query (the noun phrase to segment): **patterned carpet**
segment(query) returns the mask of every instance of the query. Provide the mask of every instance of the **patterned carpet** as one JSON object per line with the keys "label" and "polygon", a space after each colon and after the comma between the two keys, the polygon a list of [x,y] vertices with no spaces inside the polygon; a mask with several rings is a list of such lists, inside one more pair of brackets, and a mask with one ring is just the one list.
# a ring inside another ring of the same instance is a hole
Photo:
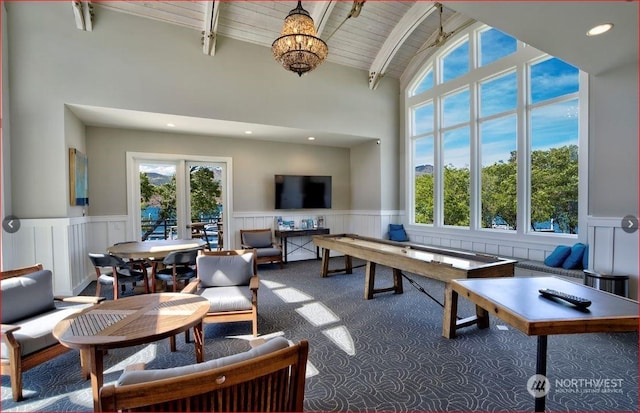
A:
{"label": "patterned carpet", "polygon": [[[284,270],[268,265],[258,267],[262,283],[259,294],[259,330],[262,336],[282,335],[291,340],[309,339],[310,347],[305,409],[310,411],[533,411],[534,399],[527,390],[527,381],[535,372],[536,339],[525,335],[492,317],[490,329],[482,330],[472,327],[460,331],[458,339],[448,340],[441,336],[442,308],[425,295],[405,282],[404,294],[381,293],[372,300],[363,300],[364,268],[357,268],[352,275],[336,275],[323,279],[319,277],[320,261],[288,262]],[[634,333],[551,336],[548,340],[548,377],[552,386],[547,399],[547,411],[638,411],[638,335]],[[19,403],[12,402],[8,376],[2,376],[2,411],[92,411],[89,382],[81,379],[78,352],[70,352],[25,373],[24,378],[25,400]],[[110,351],[105,359],[105,382],[114,382],[127,364],[145,361],[150,369],[194,363],[193,346],[178,337],[178,352],[170,353],[167,340],[147,345]],[[247,322],[222,325],[206,325],[205,332],[207,359],[249,350],[250,327]],[[438,300],[443,300],[443,283],[408,274]],[[378,287],[391,282],[390,270],[379,266]],[[459,313],[463,316],[472,315],[473,307],[461,298]],[[341,260],[333,259],[331,267],[340,266]],[[93,294],[93,284],[84,293]]]}

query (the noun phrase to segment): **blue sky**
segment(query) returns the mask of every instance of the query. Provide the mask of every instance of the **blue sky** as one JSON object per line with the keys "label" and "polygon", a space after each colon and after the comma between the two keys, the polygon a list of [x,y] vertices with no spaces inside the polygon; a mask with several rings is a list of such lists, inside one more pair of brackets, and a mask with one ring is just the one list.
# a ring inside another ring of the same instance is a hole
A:
{"label": "blue sky", "polygon": [[[517,104],[517,75],[515,71],[502,74],[481,84],[479,93],[480,118],[502,115],[496,118],[481,122],[480,131],[482,165],[490,165],[496,162],[509,160],[510,152],[516,150],[516,120],[513,114]],[[531,146],[534,151],[578,143],[578,100],[574,99],[534,108],[531,113]],[[470,121],[470,93],[468,88],[442,98],[443,116],[443,128],[454,128],[444,133],[444,163],[462,167],[469,166],[470,146],[468,125],[460,125]],[[530,65],[530,105],[535,105],[579,91],[579,70],[555,57]],[[481,65],[485,65],[510,54],[516,50],[517,43],[514,39],[493,28],[480,34]],[[455,79],[469,71],[469,49],[467,41],[443,58],[443,80]],[[432,132],[434,118],[433,107],[431,103],[416,109],[415,135]],[[416,142],[415,154],[418,158],[414,160],[416,165],[433,164],[433,139],[421,139]],[[414,93],[421,93],[433,87],[433,71],[429,71]],[[464,126],[456,129],[456,125]]]}

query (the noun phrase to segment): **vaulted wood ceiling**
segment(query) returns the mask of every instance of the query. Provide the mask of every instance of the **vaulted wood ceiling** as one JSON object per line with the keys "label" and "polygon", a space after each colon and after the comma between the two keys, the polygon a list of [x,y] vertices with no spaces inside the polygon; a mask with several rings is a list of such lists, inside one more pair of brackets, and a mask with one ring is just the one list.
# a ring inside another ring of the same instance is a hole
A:
{"label": "vaulted wood ceiling", "polygon": [[[303,6],[313,18],[320,38],[328,42],[329,50],[328,61],[368,71],[370,88],[374,88],[383,76],[399,78],[420,49],[434,40],[440,28],[440,18],[437,3],[429,1],[356,1],[303,1]],[[104,8],[187,27],[203,33],[202,52],[215,57],[217,36],[223,36],[269,47],[279,35],[285,17],[296,5],[296,1],[112,1],[102,2],[74,1],[79,28],[91,29],[93,23],[84,18],[90,8],[99,22],[99,12]],[[453,30],[473,20],[444,7],[442,17],[445,31]],[[359,15],[346,19],[355,3],[363,3]]]}

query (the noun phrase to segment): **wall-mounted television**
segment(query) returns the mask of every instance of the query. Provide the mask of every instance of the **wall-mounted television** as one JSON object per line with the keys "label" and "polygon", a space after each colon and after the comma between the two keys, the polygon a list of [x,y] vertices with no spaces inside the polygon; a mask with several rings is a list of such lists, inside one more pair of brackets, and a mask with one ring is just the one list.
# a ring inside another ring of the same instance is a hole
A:
{"label": "wall-mounted television", "polygon": [[332,187],[331,176],[315,176],[293,175],[275,175],[275,209],[312,209],[331,208],[332,198]]}

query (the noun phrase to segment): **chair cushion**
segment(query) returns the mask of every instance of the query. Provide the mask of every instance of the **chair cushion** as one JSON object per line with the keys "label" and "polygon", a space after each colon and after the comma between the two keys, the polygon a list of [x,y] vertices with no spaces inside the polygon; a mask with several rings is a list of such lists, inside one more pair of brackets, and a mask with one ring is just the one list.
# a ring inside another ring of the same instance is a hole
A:
{"label": "chair cushion", "polygon": [[1,281],[2,301],[1,307],[2,307],[1,319],[3,324],[11,324],[22,319],[49,311],[55,308],[53,292],[52,274],[50,270],[42,270],[27,275],[10,278]]}
{"label": "chair cushion", "polygon": [[218,287],[227,286],[248,285],[250,279],[253,274],[253,254],[245,254],[241,255],[209,256],[198,256],[197,261],[197,273],[201,287]]}
{"label": "chair cushion", "polygon": [[256,249],[257,256],[260,257],[269,257],[280,256],[282,251],[278,248],[258,248],[260,249]]}
{"label": "chair cushion", "polygon": [[247,232],[243,233],[243,237],[242,244],[250,246],[256,248],[260,248],[271,247],[273,243],[272,238],[271,231],[263,231],[259,232]]}
{"label": "chair cushion", "polygon": [[138,370],[134,371],[124,372],[117,381],[117,385],[120,386],[140,383],[182,376],[205,371],[234,364],[274,352],[289,347],[289,342],[283,337],[276,337],[246,352],[236,354],[201,363],[171,368],[163,369]]}
{"label": "chair cushion", "polygon": [[251,303],[252,294],[251,290],[246,286],[229,286],[225,287],[217,287],[205,288],[198,291],[199,295],[210,301],[210,311],[215,313],[229,311],[233,311],[252,310],[252,301]]}
{"label": "chair cushion", "polygon": [[[13,333],[15,338],[21,344],[21,355],[24,356],[35,352],[58,343],[58,340],[53,337],[52,331],[54,326],[60,321],[68,316],[91,305],[89,304],[80,304],[56,303],[56,307],[54,310],[31,317],[14,324],[22,327]],[[3,359],[8,357],[8,348],[3,340],[1,347],[1,354]]]}

